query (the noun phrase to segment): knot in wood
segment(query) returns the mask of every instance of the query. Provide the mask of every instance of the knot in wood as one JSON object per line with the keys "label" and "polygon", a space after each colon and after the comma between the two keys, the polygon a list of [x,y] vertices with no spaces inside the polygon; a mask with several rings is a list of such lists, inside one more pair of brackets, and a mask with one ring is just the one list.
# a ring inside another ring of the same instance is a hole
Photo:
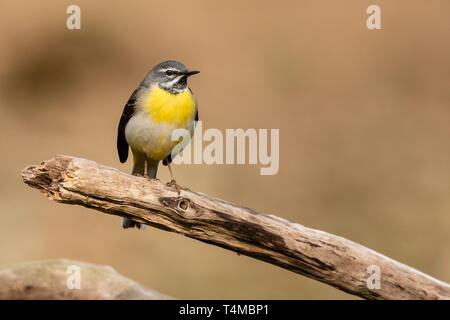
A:
{"label": "knot in wood", "polygon": [[162,205],[171,209],[175,212],[181,217],[186,218],[193,218],[197,216],[198,214],[197,210],[194,204],[190,199],[181,197],[164,197],[159,199]]}
{"label": "knot in wood", "polygon": [[189,207],[189,201],[187,199],[181,198],[178,201],[178,209],[183,210],[181,211],[186,211]]}

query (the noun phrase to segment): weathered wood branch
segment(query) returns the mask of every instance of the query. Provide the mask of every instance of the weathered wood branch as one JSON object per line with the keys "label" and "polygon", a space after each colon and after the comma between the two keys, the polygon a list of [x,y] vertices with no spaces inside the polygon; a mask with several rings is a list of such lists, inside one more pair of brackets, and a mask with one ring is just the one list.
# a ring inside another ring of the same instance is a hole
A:
{"label": "weathered wood branch", "polygon": [[[0,300],[12,299],[10,300],[45,299],[57,300],[66,299],[103,300],[126,300],[130,299],[149,300],[155,300],[170,299],[170,297],[146,288],[139,284],[119,274],[112,268],[108,266],[101,266],[77,261],[63,260],[44,261],[30,262],[7,266],[0,266]],[[79,287],[67,286],[73,283],[69,277],[73,274],[69,267],[74,266],[79,267],[80,275]]]}
{"label": "weathered wood branch", "polygon": [[[30,166],[23,170],[22,175],[25,183],[42,191],[51,199],[64,203],[80,205],[110,214],[131,218],[136,221],[222,247],[281,267],[331,285],[351,294],[368,299],[450,299],[450,285],[425,274],[347,239],[321,231],[308,228],[273,215],[265,215],[253,210],[182,188],[180,196],[174,188],[157,181],[150,181],[141,177],[135,177],[112,168],[100,165],[92,161],[66,156],[58,156],[35,166]],[[381,287],[372,289],[367,284],[369,275],[367,268],[374,265],[381,271]]]}

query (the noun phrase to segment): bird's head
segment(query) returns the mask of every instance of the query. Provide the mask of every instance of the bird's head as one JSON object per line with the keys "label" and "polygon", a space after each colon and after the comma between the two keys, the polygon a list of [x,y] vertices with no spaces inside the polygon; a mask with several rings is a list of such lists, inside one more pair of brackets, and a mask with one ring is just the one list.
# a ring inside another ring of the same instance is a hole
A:
{"label": "bird's head", "polygon": [[199,71],[191,70],[187,69],[185,65],[179,62],[173,60],[169,60],[161,63],[155,66],[150,72],[146,78],[143,82],[144,85],[149,87],[149,86],[157,84],[161,88],[175,94],[181,92],[187,88],[187,78],[195,74],[199,73]]}

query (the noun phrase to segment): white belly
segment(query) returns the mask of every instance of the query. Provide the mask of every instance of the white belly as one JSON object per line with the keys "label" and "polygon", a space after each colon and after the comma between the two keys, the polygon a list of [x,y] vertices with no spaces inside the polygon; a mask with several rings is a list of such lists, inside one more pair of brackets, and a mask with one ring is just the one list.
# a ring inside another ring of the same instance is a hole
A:
{"label": "white belly", "polygon": [[149,116],[146,112],[138,111],[128,122],[125,129],[125,136],[128,143],[133,151],[143,153],[149,158],[156,160],[161,160],[165,159],[179,142],[177,141],[172,141],[172,133],[177,129],[183,129],[188,130],[190,136],[192,136],[194,129],[194,119],[188,123],[188,126],[184,128],[180,128],[169,124],[161,123],[156,123],[150,120]]}

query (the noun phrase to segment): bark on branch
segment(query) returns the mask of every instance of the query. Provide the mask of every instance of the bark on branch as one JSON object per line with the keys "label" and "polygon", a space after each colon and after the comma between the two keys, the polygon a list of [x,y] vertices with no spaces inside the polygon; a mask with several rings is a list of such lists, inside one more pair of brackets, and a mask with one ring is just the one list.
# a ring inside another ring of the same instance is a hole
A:
{"label": "bark on branch", "polygon": [[[112,268],[108,266],[101,266],[77,261],[63,260],[51,260],[47,261],[28,262],[16,265],[6,266],[0,266],[0,300],[11,299],[48,299],[52,300],[69,299],[98,300],[125,300],[129,299],[152,300],[170,299],[169,297],[152,290],[148,289],[137,283],[119,274]],[[69,277],[74,274],[69,267],[79,267],[80,275],[79,288],[76,281],[74,284]]]}
{"label": "bark on branch", "polygon": [[[26,167],[22,173],[25,183],[42,191],[51,199],[63,203],[76,204],[95,209],[106,213],[131,218],[136,221],[215,245],[270,263],[328,284],[351,294],[368,299],[450,299],[450,285],[425,274],[356,243],[341,237],[293,223],[273,215],[268,215],[193,191],[182,187],[180,197],[174,188],[157,181],[150,181],[141,177],[135,177],[112,168],[100,165],[92,161],[68,156],[57,156],[38,165]],[[367,267],[376,265],[381,271],[381,288],[370,289],[367,283],[368,276]]]}

